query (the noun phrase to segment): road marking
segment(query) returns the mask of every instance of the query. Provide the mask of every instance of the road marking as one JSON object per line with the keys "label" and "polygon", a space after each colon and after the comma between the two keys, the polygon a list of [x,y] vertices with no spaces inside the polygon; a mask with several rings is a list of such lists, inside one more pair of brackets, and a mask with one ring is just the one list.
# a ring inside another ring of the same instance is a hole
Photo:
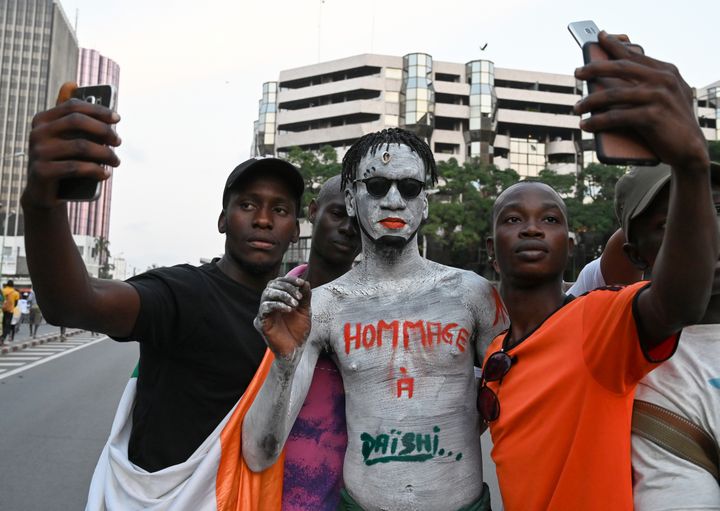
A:
{"label": "road marking", "polygon": [[0,362],[0,367],[9,367],[20,366],[25,364],[25,362]]}
{"label": "road marking", "polygon": [[41,359],[43,357],[34,357],[14,356],[10,356],[9,358],[5,359],[5,355],[4,354],[1,358],[0,356],[0,361],[6,360],[11,361],[9,360],[15,361],[19,360],[26,361],[32,361]]}
{"label": "road marking", "polygon": [[[101,337],[76,347],[57,353],[55,353],[47,357],[9,371],[4,374],[0,375],[0,380],[15,375],[53,360],[60,357],[95,344],[110,338],[107,336],[101,336]],[[5,370],[0,370],[1,372]]]}

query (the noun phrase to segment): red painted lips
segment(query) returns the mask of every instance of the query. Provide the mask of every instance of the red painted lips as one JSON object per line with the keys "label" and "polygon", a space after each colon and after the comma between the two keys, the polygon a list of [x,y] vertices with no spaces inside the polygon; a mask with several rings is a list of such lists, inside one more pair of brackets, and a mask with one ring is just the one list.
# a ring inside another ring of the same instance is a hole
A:
{"label": "red painted lips", "polygon": [[389,229],[402,229],[407,223],[402,219],[393,217],[389,217],[379,221],[380,224]]}

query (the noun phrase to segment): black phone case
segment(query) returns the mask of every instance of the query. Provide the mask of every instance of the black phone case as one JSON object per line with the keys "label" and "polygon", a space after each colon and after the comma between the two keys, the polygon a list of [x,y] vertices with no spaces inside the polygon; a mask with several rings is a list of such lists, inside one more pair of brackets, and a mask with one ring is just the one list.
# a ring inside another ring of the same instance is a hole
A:
{"label": "black phone case", "polygon": [[[91,178],[68,178],[60,180],[58,187],[58,198],[65,200],[79,202],[91,202],[98,199],[101,191],[101,182]],[[114,91],[112,86],[106,85],[78,87],[72,97],[95,104],[99,104],[110,108],[114,108]]]}
{"label": "black phone case", "polygon": [[101,191],[101,182],[91,178],[68,178],[59,180],[58,187],[58,198],[70,201],[86,201],[91,202],[98,199]]}
{"label": "black phone case", "polygon": [[[628,130],[614,130],[594,133],[596,155],[602,163],[614,165],[633,165],[644,166],[657,165],[660,161],[654,153],[634,131]],[[588,42],[583,47],[583,55],[585,64],[600,60],[608,60],[608,56],[598,43]],[[623,80],[602,78],[602,79],[588,81],[588,89],[590,93],[610,87],[619,86],[628,86]],[[644,53],[642,46],[631,44],[631,49],[640,53]]]}

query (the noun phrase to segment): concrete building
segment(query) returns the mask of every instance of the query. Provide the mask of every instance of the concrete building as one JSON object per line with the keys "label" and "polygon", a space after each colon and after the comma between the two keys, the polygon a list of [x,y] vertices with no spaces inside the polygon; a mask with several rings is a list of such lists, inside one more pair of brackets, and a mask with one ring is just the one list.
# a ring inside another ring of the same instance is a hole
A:
{"label": "concrete building", "polygon": [[720,80],[709,85],[699,89],[696,91],[697,111],[699,122],[707,140],[720,140]]}
{"label": "concrete building", "polygon": [[17,282],[28,277],[23,240],[24,228],[19,199],[26,180],[27,146],[32,116],[54,104],[60,86],[63,82],[75,80],[77,74],[78,46],[75,34],[59,3],[54,0],[0,0],[0,232],[2,236],[0,255],[0,276],[4,278],[12,274]]}
{"label": "concrete building", "polygon": [[387,127],[399,126],[410,129],[427,139],[438,160],[442,161],[453,157],[462,163],[467,157],[478,157],[501,167],[512,167],[522,175],[534,175],[543,168],[550,167],[562,172],[573,172],[582,164],[581,133],[578,126],[579,118],[572,113],[572,106],[582,95],[582,85],[573,76],[498,68],[490,61],[480,60],[463,63],[435,61],[429,54],[415,53],[401,57],[367,54],[281,71],[277,81],[264,84],[259,117],[256,127],[254,154],[283,154],[294,146],[313,150],[330,143],[341,155],[361,135]]}
{"label": "concrete building", "polygon": [[[461,163],[471,156],[502,168],[513,168],[522,176],[533,176],[546,167],[561,173],[574,173],[593,160],[591,137],[583,136],[579,127],[580,118],[573,113],[572,106],[582,97],[583,83],[568,75],[496,67],[492,61],[476,60],[465,63],[435,61],[429,54],[413,53],[402,57],[366,54],[281,71],[277,80],[265,83],[254,134],[253,155],[283,155],[294,145],[311,151],[327,144],[335,147],[340,158],[351,144],[362,135],[388,127],[400,126],[414,131],[428,140],[437,160],[443,161],[453,157]],[[718,105],[720,82],[697,91],[698,115],[708,140],[719,140]]]}

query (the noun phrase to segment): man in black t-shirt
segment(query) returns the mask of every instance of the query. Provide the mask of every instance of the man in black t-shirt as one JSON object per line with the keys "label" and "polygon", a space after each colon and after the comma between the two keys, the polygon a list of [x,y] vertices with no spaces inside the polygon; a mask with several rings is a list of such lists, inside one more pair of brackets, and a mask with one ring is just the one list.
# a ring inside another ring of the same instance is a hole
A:
{"label": "man in black t-shirt", "polygon": [[[120,341],[138,341],[140,345],[139,376],[127,457],[135,464],[151,473],[186,460],[211,433],[239,399],[255,373],[266,347],[252,325],[266,282],[277,276],[284,251],[299,237],[298,214],[304,181],[295,166],[276,158],[250,159],[234,169],[226,181],[217,230],[225,236],[225,253],[221,258],[200,267],[185,265],[153,270],[124,282],[90,278],[74,244],[68,222],[65,203],[57,198],[58,182],[66,177],[83,177],[102,180],[110,177],[104,166],[116,166],[120,163],[113,150],[121,143],[112,126],[120,120],[116,113],[101,106],[73,99],[35,116],[30,137],[28,179],[22,198],[25,219],[27,259],[37,297],[48,322],[105,333]],[[73,89],[64,85],[60,98]]]}

